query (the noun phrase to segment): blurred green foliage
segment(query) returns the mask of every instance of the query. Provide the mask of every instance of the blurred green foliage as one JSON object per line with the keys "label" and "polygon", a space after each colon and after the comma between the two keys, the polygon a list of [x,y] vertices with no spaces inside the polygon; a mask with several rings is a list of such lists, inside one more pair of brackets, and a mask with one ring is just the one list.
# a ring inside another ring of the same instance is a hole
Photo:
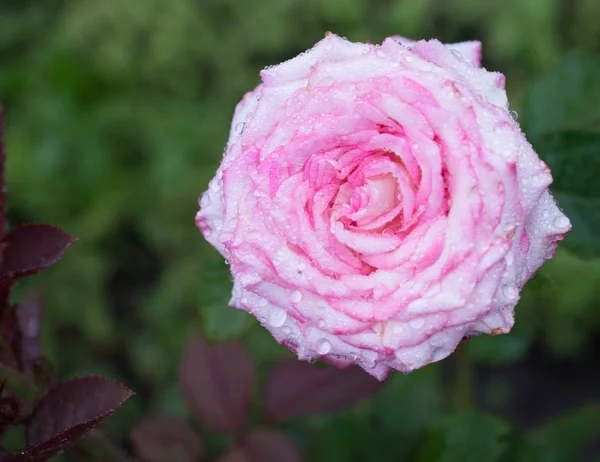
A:
{"label": "blurred green foliage", "polygon": [[[600,51],[599,4],[598,0],[327,0],[243,0],[51,0],[44,2],[0,0],[0,99],[7,108],[9,213],[13,223],[34,220],[53,222],[81,239],[60,264],[31,281],[45,293],[44,348],[63,378],[93,371],[120,379],[140,394],[109,422],[109,431],[120,439],[143,413],[157,409],[186,414],[176,383],[179,356],[187,337],[200,330],[212,341],[244,336],[261,370],[286,353],[246,314],[225,308],[232,288],[227,267],[194,227],[197,200],[221,159],[233,109],[242,94],[257,85],[261,67],[279,62],[311,47],[328,29],[355,41],[379,42],[388,35],[401,34],[411,38],[438,38],[446,43],[478,38],[484,45],[484,67],[505,73],[512,107],[519,111],[535,146],[548,153],[550,164],[566,174],[558,183],[566,185],[565,203],[579,215],[571,216],[584,250],[598,245],[597,224],[586,219],[597,214],[597,197],[582,194],[569,170],[571,163],[562,156],[567,142],[570,156],[594,166],[589,178],[597,183],[600,111],[599,58],[579,53],[558,64],[567,51],[576,49],[589,53]],[[499,460],[509,424],[478,414],[438,419],[452,408],[436,365],[407,377],[396,375],[387,391],[375,400],[337,417],[312,420],[290,429],[315,461],[370,460],[467,460],[458,453],[437,457],[439,447],[465,446],[460,442],[473,437],[460,431],[486,432],[469,450],[474,460]],[[510,336],[471,339],[469,349],[479,364],[514,364],[538,341],[556,358],[584,358],[600,328],[600,261],[570,253],[564,246],[523,292],[515,330]],[[431,427],[432,445],[428,456],[413,450],[424,429]],[[528,88],[531,81],[554,67],[555,71]],[[561,104],[570,110],[562,115],[553,108]],[[311,440],[308,435],[317,429],[322,439]],[[552,439],[550,429],[536,440]]]}

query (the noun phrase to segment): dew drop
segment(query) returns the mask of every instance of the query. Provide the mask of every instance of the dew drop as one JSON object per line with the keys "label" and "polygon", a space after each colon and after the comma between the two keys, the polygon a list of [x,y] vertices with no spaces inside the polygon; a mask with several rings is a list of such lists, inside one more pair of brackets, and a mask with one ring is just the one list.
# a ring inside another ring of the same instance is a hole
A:
{"label": "dew drop", "polygon": [[518,118],[518,113],[516,111],[512,110],[510,112],[509,110],[509,115],[510,115],[512,119],[516,121]]}
{"label": "dew drop", "polygon": [[446,349],[439,347],[437,349],[436,347],[432,353],[432,360],[435,362],[439,361],[447,357]]}
{"label": "dew drop", "polygon": [[564,229],[568,227],[570,223],[569,219],[564,215],[561,215],[554,219],[553,224],[556,228],[560,229]]}
{"label": "dew drop", "polygon": [[425,323],[425,322],[424,318],[416,318],[409,321],[409,325],[414,329],[418,329],[422,327]]}
{"label": "dew drop", "polygon": [[286,326],[285,325],[282,329],[282,331],[286,334],[290,334],[291,330],[290,327]]}
{"label": "dew drop", "polygon": [[512,284],[508,284],[504,286],[502,290],[505,297],[509,300],[514,300],[517,298],[518,294],[518,290],[516,286]]}
{"label": "dew drop", "polygon": [[429,340],[431,345],[435,347],[439,347],[443,346],[449,342],[449,338],[447,334],[443,332],[439,332],[431,336]]}
{"label": "dew drop", "polygon": [[349,356],[352,361],[356,361],[356,360],[358,357],[357,353],[353,352],[351,352]]}
{"label": "dew drop", "polygon": [[322,339],[317,342],[316,347],[316,352],[320,355],[324,355],[330,352],[331,350],[331,346],[330,342],[324,339]]}
{"label": "dew drop", "polygon": [[404,327],[400,324],[396,324],[398,325],[394,325],[393,329],[392,327],[392,332],[395,334],[400,334],[404,331]]}
{"label": "dew drop", "polygon": [[278,307],[274,307],[268,312],[267,322],[270,326],[275,327],[281,327],[284,323],[287,317],[286,311]]}
{"label": "dew drop", "polygon": [[241,122],[237,124],[235,128],[235,132],[240,135],[242,134],[245,126],[245,123],[243,122]]}
{"label": "dew drop", "polygon": [[451,50],[451,51],[455,58],[459,60],[463,60],[463,56],[462,55],[458,50],[454,49]]}
{"label": "dew drop", "polygon": [[268,304],[268,300],[264,298],[260,298],[257,303],[259,307],[260,306],[266,306]]}
{"label": "dew drop", "polygon": [[298,302],[302,299],[302,295],[300,291],[296,290],[292,292],[290,299],[293,303],[297,303]]}
{"label": "dew drop", "polygon": [[492,88],[486,92],[485,97],[489,103],[499,107],[505,107],[508,102],[507,96],[505,92],[498,88]]}
{"label": "dew drop", "polygon": [[549,179],[548,175],[549,174],[541,172],[543,173],[538,173],[533,176],[533,180],[534,184],[539,185],[541,185],[545,183],[550,180]]}
{"label": "dew drop", "polygon": [[325,326],[325,321],[322,319],[318,321],[318,324],[319,328],[323,329]]}

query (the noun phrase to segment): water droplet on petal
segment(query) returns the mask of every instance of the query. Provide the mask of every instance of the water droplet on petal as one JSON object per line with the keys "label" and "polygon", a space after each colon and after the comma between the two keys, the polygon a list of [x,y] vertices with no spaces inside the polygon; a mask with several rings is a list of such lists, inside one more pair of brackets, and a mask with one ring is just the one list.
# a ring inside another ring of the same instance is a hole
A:
{"label": "water droplet on petal", "polygon": [[323,329],[325,326],[325,321],[322,319],[318,321],[318,324],[319,328]]}
{"label": "water droplet on petal", "polygon": [[292,292],[290,299],[293,303],[295,303],[299,302],[302,298],[302,294],[300,291],[296,290]]}
{"label": "water droplet on petal", "polygon": [[502,90],[498,88],[490,88],[485,94],[486,99],[489,103],[499,107],[505,107],[508,102],[507,94]]}
{"label": "water droplet on petal", "polygon": [[555,227],[562,230],[570,226],[570,221],[565,215],[561,215],[554,219],[553,224]]}
{"label": "water droplet on petal", "polygon": [[416,318],[409,321],[409,325],[414,329],[418,329],[422,327],[425,323],[425,319],[423,318]]}
{"label": "water droplet on petal", "polygon": [[268,300],[264,298],[260,298],[257,303],[259,307],[260,306],[266,306],[268,304]]}
{"label": "water droplet on petal", "polygon": [[512,284],[508,284],[504,286],[502,290],[505,297],[509,300],[515,300],[518,296],[518,290],[516,286]]}
{"label": "water droplet on petal", "polygon": [[462,55],[458,50],[454,49],[451,50],[451,51],[455,58],[459,60],[463,60],[463,56]]}
{"label": "water droplet on petal", "polygon": [[277,307],[272,307],[268,314],[267,321],[268,324],[273,327],[281,327],[284,323],[287,317],[286,311],[281,308]]}
{"label": "water droplet on petal", "polygon": [[533,176],[533,183],[537,185],[541,185],[546,183],[550,183],[551,179],[549,178],[549,174],[544,172],[540,172],[542,173],[538,173]]}
{"label": "water droplet on petal", "polygon": [[512,110],[510,112],[509,110],[509,115],[510,115],[512,119],[516,121],[518,118],[518,113],[516,111]]}
{"label": "water droplet on petal", "polygon": [[244,128],[245,124],[244,122],[239,122],[235,127],[235,132],[240,135],[243,133]]}
{"label": "water droplet on petal", "polygon": [[282,329],[282,331],[286,334],[290,334],[291,330],[290,327],[286,326],[285,325]]}
{"label": "water droplet on petal", "polygon": [[431,345],[435,347],[440,347],[445,345],[449,343],[450,339],[447,333],[443,332],[439,332],[431,336],[429,340]]}
{"label": "water droplet on petal", "polygon": [[316,352],[320,355],[324,355],[330,352],[331,350],[331,346],[330,342],[324,339],[322,339],[317,342],[316,347]]}
{"label": "water droplet on petal", "polygon": [[392,329],[392,332],[395,334],[399,334],[403,332],[404,331],[404,327],[400,324],[395,324]]}

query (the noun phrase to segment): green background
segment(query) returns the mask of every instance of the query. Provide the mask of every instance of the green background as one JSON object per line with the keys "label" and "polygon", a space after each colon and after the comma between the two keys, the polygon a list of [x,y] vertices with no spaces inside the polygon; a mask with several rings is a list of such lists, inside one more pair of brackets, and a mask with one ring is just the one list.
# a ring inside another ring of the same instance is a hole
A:
{"label": "green background", "polygon": [[[18,287],[17,298],[37,286],[46,299],[42,344],[61,378],[96,372],[123,381],[139,394],[105,425],[107,433],[126,443],[129,428],[151,409],[188,415],[177,385],[178,360],[187,338],[199,332],[212,341],[243,337],[261,373],[275,360],[289,355],[249,316],[226,307],[232,287],[227,267],[194,226],[197,201],[217,167],[226,142],[233,108],[243,93],[259,83],[259,70],[307,50],[329,30],[354,41],[381,42],[386,36],[399,34],[412,38],[437,38],[445,42],[477,39],[483,42],[484,67],[505,73],[510,101],[534,146],[554,169],[557,197],[574,224],[573,234],[523,292],[514,332],[504,337],[471,339],[468,344],[474,384],[471,399],[479,409],[490,413],[454,413],[453,359],[406,376],[394,373],[384,393],[340,415],[304,420],[287,428],[310,461],[455,461],[520,460],[527,461],[600,460],[600,450],[567,435],[592,435],[600,418],[598,410],[587,403],[600,401],[600,303],[600,271],[598,230],[600,131],[600,57],[599,0],[272,0],[76,0],[0,1],[0,98],[7,110],[9,214],[12,225],[34,220],[54,223],[80,239],[59,264]],[[324,444],[312,444],[308,435],[318,429]]]}

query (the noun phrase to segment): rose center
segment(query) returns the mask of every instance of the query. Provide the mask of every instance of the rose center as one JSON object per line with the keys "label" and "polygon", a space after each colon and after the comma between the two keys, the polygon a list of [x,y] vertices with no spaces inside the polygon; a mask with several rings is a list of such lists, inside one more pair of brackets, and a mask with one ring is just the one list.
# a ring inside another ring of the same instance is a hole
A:
{"label": "rose center", "polygon": [[414,187],[401,161],[389,155],[378,154],[370,157],[364,161],[351,173],[346,177],[345,182],[341,184],[333,205],[333,218],[344,226],[347,230],[358,231],[381,232],[387,230],[394,232],[402,226],[403,221],[409,219],[412,214]]}
{"label": "rose center", "polygon": [[401,195],[394,177],[390,173],[367,178],[363,185],[356,187],[352,190],[352,194],[346,208],[347,212],[343,217],[351,221],[351,226],[364,229],[373,229],[378,228],[397,216],[400,211]]}

